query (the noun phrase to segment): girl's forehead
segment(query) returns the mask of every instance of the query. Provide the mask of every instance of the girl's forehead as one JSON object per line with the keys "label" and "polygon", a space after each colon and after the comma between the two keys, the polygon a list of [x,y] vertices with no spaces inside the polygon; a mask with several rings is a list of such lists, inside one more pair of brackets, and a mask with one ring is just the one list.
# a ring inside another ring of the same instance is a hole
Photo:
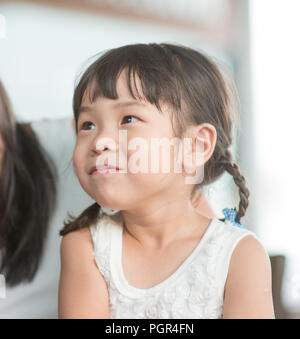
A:
{"label": "girl's forehead", "polygon": [[131,79],[130,80],[131,91],[129,87],[125,71],[122,71],[116,81],[116,92],[117,98],[113,99],[104,97],[104,96],[99,94],[98,87],[97,83],[95,79],[88,85],[82,97],[81,106],[94,105],[100,102],[96,99],[101,99],[105,100],[106,99],[113,104],[119,102],[131,102],[135,101],[138,104],[144,105],[150,107],[155,106],[148,101],[143,93],[141,82],[138,76],[134,76],[136,77]]}
{"label": "girl's forehead", "polygon": [[[163,99],[157,98],[158,105],[149,101],[143,91],[143,86],[140,79],[136,73],[129,74],[127,70],[123,70],[116,79],[115,81],[110,84],[109,83],[101,84],[101,79],[97,77],[94,77],[87,86],[82,97],[80,107],[78,107],[76,116],[78,120],[81,113],[88,107],[100,111],[117,107],[119,108],[127,106],[144,106],[143,110],[147,111],[145,117],[156,121],[162,124],[162,120],[168,119],[168,123],[174,124],[173,107],[170,103]],[[108,92],[109,97],[103,95]],[[122,105],[126,103],[130,103],[130,105]],[[115,92],[113,89],[115,86]]]}

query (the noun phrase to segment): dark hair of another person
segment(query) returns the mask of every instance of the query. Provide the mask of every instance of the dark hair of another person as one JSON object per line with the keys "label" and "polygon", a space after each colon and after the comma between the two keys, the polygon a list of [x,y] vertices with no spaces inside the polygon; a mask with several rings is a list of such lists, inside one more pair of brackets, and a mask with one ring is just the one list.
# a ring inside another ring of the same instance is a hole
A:
{"label": "dark hair of another person", "polygon": [[43,255],[49,223],[56,204],[56,172],[55,167],[38,141],[29,124],[17,123],[14,118],[9,100],[4,88],[0,81],[0,134],[4,144],[4,152],[2,165],[0,173],[0,271],[4,276],[8,286],[14,286],[22,282],[31,282],[36,274]]}
{"label": "dark hair of another person", "polygon": [[[192,194],[196,189],[214,182],[226,171],[230,174],[238,188],[240,200],[236,221],[240,222],[240,218],[244,216],[249,203],[249,191],[246,186],[245,179],[241,173],[239,167],[233,160],[232,154],[229,148],[232,144],[233,135],[233,120],[238,124],[238,114],[233,118],[232,114],[237,114],[234,87],[231,89],[215,62],[205,54],[188,47],[165,43],[158,44],[157,43],[128,45],[113,49],[106,52],[90,65],[81,77],[75,89],[73,100],[73,111],[77,129],[77,124],[81,105],[84,94],[88,91],[90,100],[93,103],[99,96],[111,99],[117,99],[116,83],[122,71],[126,74],[128,89],[134,99],[144,99],[157,107],[161,112],[161,103],[168,103],[172,108],[172,114],[171,121],[176,123],[177,136],[182,137],[189,126],[205,123],[212,124],[217,130],[217,139],[215,149],[210,159],[204,165],[204,180],[193,188]],[[96,223],[101,214],[99,205],[95,203],[89,207],[77,218],[71,217],[65,224],[60,233],[62,236],[70,232]],[[143,93],[139,93],[135,80],[138,76]],[[138,93],[137,97],[134,93]]]}

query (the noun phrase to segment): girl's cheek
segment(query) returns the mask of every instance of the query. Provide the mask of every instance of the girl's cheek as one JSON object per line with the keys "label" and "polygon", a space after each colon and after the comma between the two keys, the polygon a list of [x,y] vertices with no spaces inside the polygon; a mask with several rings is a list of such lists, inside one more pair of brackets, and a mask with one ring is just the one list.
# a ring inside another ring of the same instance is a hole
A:
{"label": "girl's cheek", "polygon": [[73,154],[73,162],[75,170],[77,174],[78,175],[81,171],[81,169],[84,165],[84,159],[83,159],[81,150],[79,146],[77,145],[76,144]]}

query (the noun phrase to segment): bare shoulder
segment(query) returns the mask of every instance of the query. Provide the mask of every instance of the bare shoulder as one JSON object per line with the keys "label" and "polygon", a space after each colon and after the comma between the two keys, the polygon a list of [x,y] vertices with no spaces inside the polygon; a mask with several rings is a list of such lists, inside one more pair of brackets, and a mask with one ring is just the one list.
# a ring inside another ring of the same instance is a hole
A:
{"label": "bare shoulder", "polygon": [[241,239],[236,246],[231,256],[225,288],[224,313],[226,317],[246,317],[265,318],[274,317],[272,294],[271,269],[270,259],[268,254],[261,242],[250,234]]}
{"label": "bare shoulder", "polygon": [[62,242],[66,246],[73,242],[79,242],[84,243],[88,242],[88,243],[92,244],[91,240],[89,227],[84,227],[84,228],[70,232],[64,236],[63,235]]}
{"label": "bare shoulder", "polygon": [[65,251],[70,250],[74,244],[80,244],[88,247],[93,245],[92,244],[89,227],[85,227],[85,228],[70,232],[64,236],[63,236],[61,244],[61,249]]}
{"label": "bare shoulder", "polygon": [[245,265],[255,265],[257,270],[265,270],[267,274],[271,272],[270,260],[267,252],[260,241],[255,237],[250,234],[244,237],[239,241],[234,250],[231,258],[229,270],[229,274],[232,273],[239,272],[244,269],[246,269]]}
{"label": "bare shoulder", "polygon": [[70,232],[63,237],[61,244],[61,270],[59,288],[59,318],[109,318],[109,297],[108,288],[105,280],[97,266],[95,261],[92,241],[89,226],[83,229]]}
{"label": "bare shoulder", "polygon": [[[74,268],[80,266],[89,262],[93,262],[94,260],[93,249],[93,245],[90,233],[89,227],[87,227],[82,229],[71,232],[67,234],[62,238],[60,251],[61,255],[62,264],[68,266],[71,262]],[[85,265],[81,266],[85,268]]]}

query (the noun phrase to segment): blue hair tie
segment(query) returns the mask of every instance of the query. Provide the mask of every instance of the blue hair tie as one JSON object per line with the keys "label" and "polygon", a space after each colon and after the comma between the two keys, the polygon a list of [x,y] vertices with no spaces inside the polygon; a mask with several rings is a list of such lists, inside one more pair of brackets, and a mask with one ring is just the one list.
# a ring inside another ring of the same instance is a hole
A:
{"label": "blue hair tie", "polygon": [[226,208],[225,207],[222,211],[225,217],[225,221],[226,220],[233,224],[234,226],[245,229],[245,227],[243,225],[236,221],[237,213],[236,208],[232,209]]}

